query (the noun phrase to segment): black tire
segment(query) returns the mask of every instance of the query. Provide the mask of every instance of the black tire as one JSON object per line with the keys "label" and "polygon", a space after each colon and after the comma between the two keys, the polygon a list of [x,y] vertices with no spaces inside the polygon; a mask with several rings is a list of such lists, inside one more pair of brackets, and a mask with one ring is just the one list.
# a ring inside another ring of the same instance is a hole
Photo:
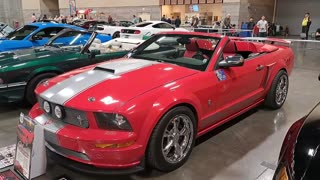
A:
{"label": "black tire", "polygon": [[[197,124],[194,113],[188,108],[184,106],[181,106],[174,108],[166,113],[160,120],[154,129],[150,138],[146,154],[146,158],[148,167],[159,170],[159,171],[166,172],[172,171],[180,167],[186,162],[192,151],[193,147],[195,143],[195,139],[197,132]],[[182,160],[176,163],[171,163],[166,160],[162,152],[162,140],[164,132],[171,121],[176,115],[185,115],[190,118],[191,121],[193,125],[193,136],[189,136],[193,138],[191,142],[189,138],[189,140],[190,146],[191,145],[189,149],[185,150],[186,154]]]}
{"label": "black tire", "polygon": [[43,81],[51,78],[57,76],[57,74],[55,73],[45,73],[37,75],[31,79],[28,83],[27,87],[26,88],[25,99],[28,104],[33,105],[35,104],[37,100],[36,101],[36,96],[34,92],[39,83],[43,82]]}
{"label": "black tire", "polygon": [[[282,70],[278,72],[278,73],[274,79],[272,83],[271,87],[266,97],[265,104],[266,107],[273,109],[278,109],[282,107],[286,99],[288,93],[289,81],[288,75],[287,75],[286,71]],[[286,79],[286,85],[282,87],[284,88],[286,92],[283,98],[284,98],[281,102],[277,102],[277,88],[279,84],[280,83],[282,78]]]}
{"label": "black tire", "polygon": [[112,39],[119,38],[120,36],[120,31],[119,33],[118,31],[114,33],[112,37]]}

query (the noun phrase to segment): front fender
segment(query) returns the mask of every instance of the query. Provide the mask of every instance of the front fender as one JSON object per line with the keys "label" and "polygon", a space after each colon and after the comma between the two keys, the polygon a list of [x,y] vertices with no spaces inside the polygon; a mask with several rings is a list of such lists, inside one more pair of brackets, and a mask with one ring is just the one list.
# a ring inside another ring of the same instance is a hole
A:
{"label": "front fender", "polygon": [[36,69],[29,74],[27,80],[29,81],[34,77],[39,74],[44,73],[50,72],[54,72],[58,74],[60,74],[64,73],[63,69],[61,69],[55,66],[45,66],[47,67],[43,67]]}
{"label": "front fender", "polygon": [[[193,94],[182,91],[168,91],[164,93],[161,91],[157,91],[147,95],[145,93],[144,98],[136,98],[139,100],[134,100],[124,106],[122,110],[126,109],[130,109],[130,111],[126,111],[126,115],[128,115],[129,119],[134,120],[134,130],[138,132],[139,134],[137,142],[138,144],[147,145],[153,130],[158,123],[161,118],[171,109],[179,105],[187,104],[195,109],[196,113],[196,118],[200,119],[202,113],[200,100]],[[146,145],[143,150],[145,151]]]}

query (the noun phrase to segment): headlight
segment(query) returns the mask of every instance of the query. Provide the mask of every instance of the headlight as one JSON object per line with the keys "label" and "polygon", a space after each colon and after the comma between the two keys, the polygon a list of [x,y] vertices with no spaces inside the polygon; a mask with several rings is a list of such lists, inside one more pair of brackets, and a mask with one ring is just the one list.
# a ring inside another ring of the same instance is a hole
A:
{"label": "headlight", "polygon": [[63,119],[64,117],[64,112],[63,108],[57,105],[56,107],[55,105],[54,112],[55,116],[60,119]]}
{"label": "headlight", "polygon": [[128,131],[132,131],[132,128],[128,120],[123,116],[119,114],[101,113],[95,113],[95,117],[99,128],[109,130],[119,130]]}
{"label": "headlight", "polygon": [[51,111],[51,107],[49,102],[45,101],[43,103],[43,108],[46,113],[50,113]]}

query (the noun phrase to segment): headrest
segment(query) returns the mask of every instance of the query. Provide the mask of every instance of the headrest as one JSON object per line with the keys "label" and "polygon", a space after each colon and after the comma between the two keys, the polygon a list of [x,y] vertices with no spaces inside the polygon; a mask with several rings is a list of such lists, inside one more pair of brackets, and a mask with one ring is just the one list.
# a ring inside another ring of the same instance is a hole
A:
{"label": "headrest", "polygon": [[215,47],[213,45],[211,41],[203,39],[199,39],[196,41],[199,48],[202,49],[206,50],[213,51]]}
{"label": "headrest", "polygon": [[190,43],[186,44],[186,49],[189,51],[197,51],[199,49],[195,39],[190,39]]}
{"label": "headrest", "polygon": [[223,53],[236,53],[236,49],[235,42],[232,40],[231,39],[225,47],[223,51]]}

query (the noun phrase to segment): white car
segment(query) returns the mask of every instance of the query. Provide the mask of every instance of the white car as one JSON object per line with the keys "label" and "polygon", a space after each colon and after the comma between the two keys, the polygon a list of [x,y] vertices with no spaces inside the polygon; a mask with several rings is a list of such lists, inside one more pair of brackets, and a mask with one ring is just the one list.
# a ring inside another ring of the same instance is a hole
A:
{"label": "white car", "polygon": [[3,37],[7,36],[10,32],[14,31],[14,29],[7,25],[8,24],[2,23],[0,21],[0,38]]}
{"label": "white car", "polygon": [[171,31],[183,31],[188,32],[188,30],[183,28],[176,28],[170,24],[166,22],[160,21],[146,21],[139,23],[127,28],[122,28],[120,35],[121,38],[128,38],[133,39],[131,38],[138,39],[143,39],[144,36],[151,36],[158,33],[162,32]]}
{"label": "white car", "polygon": [[134,25],[132,22],[128,21],[118,21],[113,23],[109,25],[97,25],[97,29],[96,32],[100,33],[109,34],[113,39],[116,38],[120,37],[120,32],[122,28],[127,27]]}

